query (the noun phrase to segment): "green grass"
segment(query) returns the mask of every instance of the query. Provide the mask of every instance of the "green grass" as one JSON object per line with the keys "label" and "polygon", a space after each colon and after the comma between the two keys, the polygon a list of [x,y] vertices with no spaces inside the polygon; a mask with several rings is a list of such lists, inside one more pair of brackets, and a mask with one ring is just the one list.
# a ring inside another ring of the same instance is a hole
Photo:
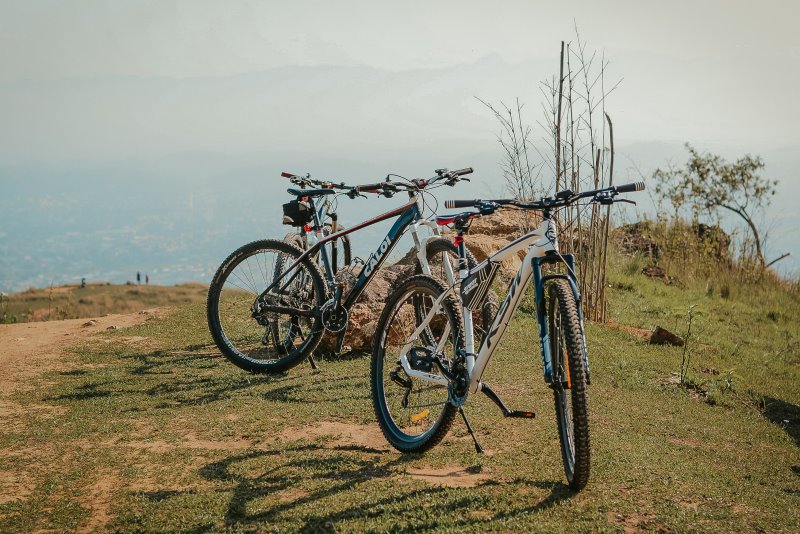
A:
{"label": "green grass", "polygon": [[[552,398],[542,382],[535,319],[528,313],[519,313],[485,377],[512,408],[536,410],[536,420],[506,420],[485,397],[470,398],[466,411],[489,455],[477,456],[460,420],[444,442],[425,455],[407,455],[317,432],[300,439],[297,430],[333,421],[376,427],[368,390],[369,357],[322,361],[318,372],[304,364],[278,377],[248,375],[221,358],[211,343],[201,304],[179,306],[167,317],[149,320],[143,326],[101,335],[71,353],[69,369],[42,375],[33,389],[12,399],[27,409],[8,418],[10,425],[0,436],[0,471],[16,478],[21,497],[0,505],[0,532],[86,529],[103,509],[105,530],[157,532],[346,531],[619,531],[626,529],[677,531],[796,531],[800,530],[800,308],[797,297],[764,286],[736,288],[728,299],[707,294],[702,283],[680,288],[644,278],[621,257],[610,275],[609,315],[616,322],[647,328],[659,325],[684,335],[688,305],[699,304],[689,348],[691,389],[673,384],[671,375],[679,371],[683,348],[651,346],[622,330],[588,324],[593,383],[589,390],[592,439],[592,475],[587,489],[574,496],[566,487],[558,448]],[[408,469],[457,466],[488,475],[488,480],[472,488],[444,488],[407,476]],[[132,343],[131,335],[148,338]]]}

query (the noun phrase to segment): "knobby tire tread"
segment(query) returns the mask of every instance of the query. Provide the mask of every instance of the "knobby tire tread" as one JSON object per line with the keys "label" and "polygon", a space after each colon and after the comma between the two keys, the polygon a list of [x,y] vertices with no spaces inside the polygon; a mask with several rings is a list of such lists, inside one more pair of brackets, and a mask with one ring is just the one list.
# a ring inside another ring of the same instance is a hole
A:
{"label": "knobby tire tread", "polygon": [[[224,283],[231,271],[243,261],[259,251],[269,249],[281,252],[278,259],[281,269],[283,262],[283,255],[298,257],[304,252],[299,248],[282,240],[265,239],[251,242],[232,252],[222,263],[216,272],[209,287],[206,310],[209,329],[215,343],[225,357],[232,363],[245,370],[254,373],[277,374],[288,370],[302,362],[318,345],[322,338],[323,330],[320,319],[316,319],[315,326],[310,333],[311,339],[304,349],[273,362],[258,362],[236,351],[228,341],[219,322],[219,300]],[[316,264],[305,257],[302,264],[310,273],[318,307],[325,302],[326,293],[321,272]]]}
{"label": "knobby tire tread", "polygon": [[[401,452],[414,452],[419,453],[427,451],[439,443],[447,434],[452,426],[459,409],[448,402],[444,409],[444,413],[434,431],[426,440],[412,443],[401,443],[394,439],[388,423],[385,419],[380,401],[379,388],[383,391],[382,377],[378,371],[379,359],[383,364],[384,354],[382,348],[383,341],[386,336],[384,331],[396,305],[396,301],[406,293],[409,288],[420,285],[427,285],[440,293],[446,292],[446,286],[436,278],[426,274],[419,274],[409,278],[390,293],[376,328],[376,335],[373,342],[370,373],[373,405],[380,429],[384,436],[391,445]],[[464,336],[460,302],[450,294],[442,303],[455,320],[454,327],[459,328],[456,336],[460,347],[464,347]]]}
{"label": "knobby tire tread", "polygon": [[[588,483],[590,472],[590,440],[588,414],[588,400],[586,378],[584,363],[584,345],[577,304],[570,285],[566,280],[555,280],[551,287],[555,289],[562,321],[562,327],[564,331],[564,338],[567,343],[571,389],[568,394],[571,395],[572,404],[575,457],[575,465],[572,478],[569,482],[570,488],[575,491],[581,491]],[[559,440],[561,440],[561,420],[559,416]],[[554,390],[554,401],[557,397],[558,391]]]}

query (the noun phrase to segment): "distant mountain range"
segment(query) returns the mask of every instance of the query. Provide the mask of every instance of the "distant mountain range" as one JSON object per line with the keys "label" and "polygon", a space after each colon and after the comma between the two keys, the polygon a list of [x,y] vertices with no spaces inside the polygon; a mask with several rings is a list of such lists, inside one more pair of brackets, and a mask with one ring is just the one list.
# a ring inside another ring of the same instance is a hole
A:
{"label": "distant mountain range", "polygon": [[[217,265],[231,250],[249,240],[265,236],[282,236],[289,228],[280,226],[278,213],[287,184],[278,174],[285,170],[351,182],[374,182],[392,172],[412,177],[428,177],[436,167],[475,166],[474,182],[440,191],[440,198],[485,197],[504,194],[499,164],[503,156],[495,139],[500,127],[475,96],[496,103],[518,97],[527,104],[527,121],[535,128],[540,114],[538,81],[551,75],[556,61],[510,65],[492,56],[472,64],[434,70],[388,71],[365,67],[284,67],[263,72],[222,78],[111,78],[0,83],[0,280],[1,291],[88,279],[121,282],[135,278],[136,271],[149,272],[154,283],[208,281]],[[766,174],[781,180],[780,192],[766,218],[772,226],[769,256],[791,250],[792,258],[781,263],[782,272],[800,272],[800,221],[795,204],[800,191],[800,146],[760,151],[767,164]],[[669,160],[679,163],[687,156],[680,142],[632,141],[643,132],[626,128],[626,113],[613,114],[618,138],[616,182],[638,180]],[[354,200],[341,208],[345,225],[398,204],[400,199],[373,201]],[[368,255],[385,225],[360,234],[355,252]],[[741,154],[741,149],[720,143],[697,144],[733,159]],[[616,94],[610,106],[626,107]],[[630,218],[635,210],[619,210]],[[648,211],[648,200],[639,209]]]}

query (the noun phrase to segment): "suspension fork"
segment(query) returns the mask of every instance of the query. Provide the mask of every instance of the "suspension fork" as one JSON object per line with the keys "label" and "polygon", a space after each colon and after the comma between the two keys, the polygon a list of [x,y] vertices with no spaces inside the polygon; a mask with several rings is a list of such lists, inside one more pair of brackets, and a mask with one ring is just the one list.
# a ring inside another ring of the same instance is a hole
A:
{"label": "suspension fork", "polygon": [[[553,254],[532,259],[533,276],[536,304],[536,311],[539,330],[545,382],[551,383],[553,370],[552,365],[552,356],[550,348],[550,337],[545,310],[545,285],[549,280],[558,279],[566,279],[569,283],[576,302],[580,325],[583,344],[583,358],[587,379],[587,385],[589,382],[590,372],[581,297],[576,278],[574,256],[569,254]],[[564,262],[567,267],[567,274],[554,274],[542,276],[541,269],[542,264],[555,264]]]}

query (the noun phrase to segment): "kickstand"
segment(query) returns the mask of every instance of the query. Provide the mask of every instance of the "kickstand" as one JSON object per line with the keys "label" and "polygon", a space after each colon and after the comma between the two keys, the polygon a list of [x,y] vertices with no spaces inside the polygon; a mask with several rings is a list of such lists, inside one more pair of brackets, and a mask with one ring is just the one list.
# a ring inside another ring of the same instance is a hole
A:
{"label": "kickstand", "polygon": [[484,451],[477,439],[473,430],[469,422],[463,409],[463,407],[459,407],[459,412],[463,419],[469,433],[473,439],[476,451],[479,454],[483,454]]}
{"label": "kickstand", "polygon": [[313,354],[310,353],[308,356],[308,360],[313,370],[318,370],[319,368],[315,360],[314,359]]}

